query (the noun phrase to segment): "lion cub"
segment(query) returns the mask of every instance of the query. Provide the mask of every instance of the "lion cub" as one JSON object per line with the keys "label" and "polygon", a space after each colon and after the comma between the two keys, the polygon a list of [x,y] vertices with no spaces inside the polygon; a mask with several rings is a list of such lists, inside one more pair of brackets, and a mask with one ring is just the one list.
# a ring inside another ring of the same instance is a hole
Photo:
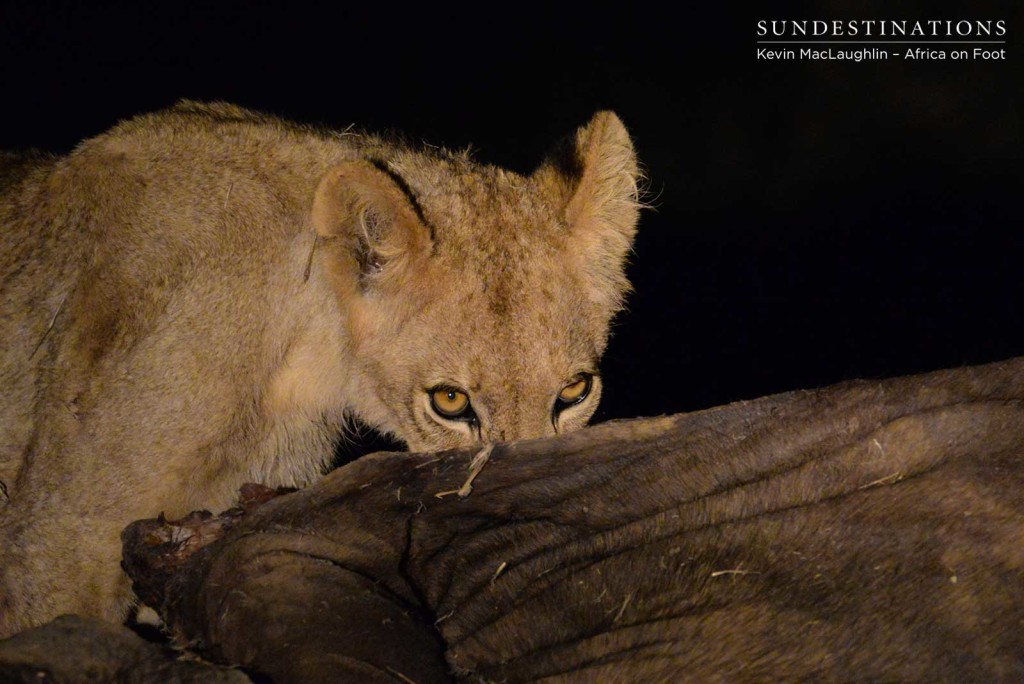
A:
{"label": "lion cub", "polygon": [[183,103],[170,110],[134,119],[82,144],[66,158],[0,156],[0,335],[5,340],[0,377],[0,619],[0,636],[72,611],[119,621],[131,604],[127,580],[120,569],[119,531],[134,518],[226,508],[243,482],[301,486],[313,481],[330,462],[345,416],[355,416],[419,450],[551,435],[580,428],[594,412],[602,389],[596,367],[628,286],[622,269],[638,222],[637,165],[628,134],[615,114],[602,112],[528,177],[476,163],[468,155],[401,145],[376,137],[311,129],[224,104]]}

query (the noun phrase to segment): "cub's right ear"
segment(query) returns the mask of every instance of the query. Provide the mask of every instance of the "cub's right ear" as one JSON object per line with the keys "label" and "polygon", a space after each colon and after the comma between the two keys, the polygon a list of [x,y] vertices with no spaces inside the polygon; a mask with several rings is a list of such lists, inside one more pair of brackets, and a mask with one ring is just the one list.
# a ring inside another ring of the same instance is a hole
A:
{"label": "cub's right ear", "polygon": [[592,300],[613,311],[621,308],[624,296],[629,289],[624,270],[626,258],[634,240],[641,202],[638,186],[642,177],[630,136],[620,119],[609,110],[595,114],[589,123],[575,132],[533,175],[540,187],[559,204],[568,229],[566,234],[569,257],[576,260],[582,272],[590,274],[588,294]]}
{"label": "cub's right ear", "polygon": [[411,262],[429,255],[431,248],[430,231],[420,218],[413,198],[401,178],[382,163],[378,165],[364,159],[343,163],[329,170],[321,180],[314,196],[311,221],[319,239],[340,240],[343,254],[347,254],[350,270],[357,279],[360,289],[365,291],[373,287],[386,287],[410,267]]}

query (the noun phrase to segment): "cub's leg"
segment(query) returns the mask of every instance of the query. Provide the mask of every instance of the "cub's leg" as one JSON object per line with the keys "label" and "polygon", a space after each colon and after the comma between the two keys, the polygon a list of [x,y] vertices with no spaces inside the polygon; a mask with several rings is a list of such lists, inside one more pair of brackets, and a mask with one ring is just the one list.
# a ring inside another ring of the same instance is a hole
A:
{"label": "cub's leg", "polygon": [[[130,345],[109,345],[101,358],[88,365],[75,355],[83,335],[74,331],[74,320],[58,332],[47,362],[50,369],[35,409],[35,431],[10,501],[0,512],[0,637],[64,613],[77,613],[119,621],[130,604],[129,583],[120,568],[120,532],[130,521],[160,514],[176,517],[198,508],[218,511],[230,506],[244,481],[293,485],[309,483],[332,452],[328,421],[298,416],[282,427],[278,416],[268,416],[259,401],[258,344],[235,332],[234,339],[216,337],[232,333],[231,326],[214,326],[205,334],[194,329],[201,324],[169,306],[166,315]],[[288,462],[274,462],[280,453],[288,453]],[[182,343],[181,337],[188,332],[194,343]]]}

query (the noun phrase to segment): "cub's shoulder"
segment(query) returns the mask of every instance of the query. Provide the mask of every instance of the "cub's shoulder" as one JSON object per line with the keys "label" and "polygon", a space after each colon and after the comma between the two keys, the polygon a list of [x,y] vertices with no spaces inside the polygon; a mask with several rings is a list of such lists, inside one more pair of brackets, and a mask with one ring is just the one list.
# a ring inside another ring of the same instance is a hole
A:
{"label": "cub's shoulder", "polygon": [[36,150],[31,150],[16,152],[12,152],[0,150],[0,196],[5,195],[16,186],[24,181],[36,171],[41,171],[50,167],[57,161],[58,157]]}
{"label": "cub's shoulder", "polygon": [[170,108],[125,119],[106,132],[81,144],[74,154],[79,157],[91,155],[160,162],[170,160],[189,166],[238,162],[259,169],[264,175],[274,168],[301,168],[307,164],[318,165],[321,160],[350,158],[360,156],[360,150],[375,144],[372,136],[294,122],[224,102],[206,103],[183,99]]}

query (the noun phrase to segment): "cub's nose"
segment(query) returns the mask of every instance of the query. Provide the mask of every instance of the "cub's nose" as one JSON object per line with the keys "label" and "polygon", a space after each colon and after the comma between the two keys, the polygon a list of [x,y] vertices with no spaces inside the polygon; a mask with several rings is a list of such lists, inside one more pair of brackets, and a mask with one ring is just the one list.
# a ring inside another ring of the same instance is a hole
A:
{"label": "cub's nose", "polygon": [[512,423],[505,422],[492,426],[481,435],[483,441],[495,442],[500,441],[505,442],[553,436],[557,433],[549,418],[535,416],[533,420],[525,420]]}

